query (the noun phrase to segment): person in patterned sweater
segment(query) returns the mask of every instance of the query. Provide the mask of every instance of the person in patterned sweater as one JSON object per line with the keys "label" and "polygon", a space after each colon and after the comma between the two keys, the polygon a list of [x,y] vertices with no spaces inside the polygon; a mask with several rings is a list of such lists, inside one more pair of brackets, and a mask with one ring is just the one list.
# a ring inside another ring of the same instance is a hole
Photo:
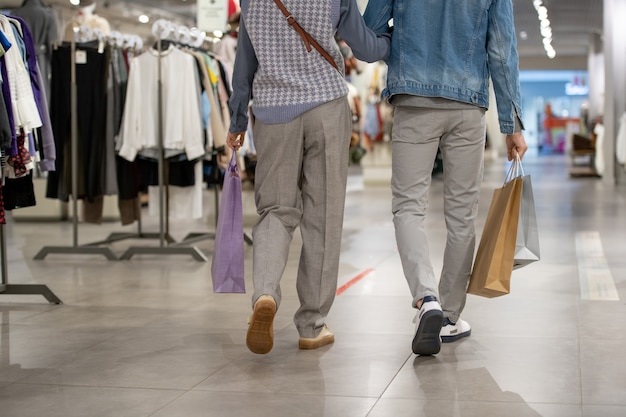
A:
{"label": "person in patterned sweater", "polygon": [[[249,322],[246,344],[253,353],[266,354],[273,348],[273,319],[281,300],[280,282],[285,268],[294,231],[299,226],[303,241],[296,284],[301,307],[294,313],[294,322],[299,334],[299,349],[315,349],[334,342],[334,336],[325,322],[336,293],[347,176],[348,152],[351,135],[351,113],[347,98],[348,91],[344,78],[344,61],[334,36],[344,39],[357,58],[369,62],[387,59],[390,46],[390,31],[377,35],[367,28],[354,0],[285,0],[280,4],[265,0],[242,0],[239,34],[232,82],[233,93],[229,101],[231,123],[227,137],[227,145],[236,151],[243,145],[249,115],[247,111],[251,98],[254,121],[254,143],[257,153],[255,176],[255,201],[259,218],[253,230],[253,312]],[[308,36],[316,40],[322,50],[315,50]]]}

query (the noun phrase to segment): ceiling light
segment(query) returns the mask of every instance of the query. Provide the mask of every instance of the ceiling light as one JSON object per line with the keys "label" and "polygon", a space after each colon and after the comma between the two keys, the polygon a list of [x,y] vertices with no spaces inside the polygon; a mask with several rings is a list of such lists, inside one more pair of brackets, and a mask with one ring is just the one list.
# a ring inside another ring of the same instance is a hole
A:
{"label": "ceiling light", "polygon": [[138,17],[139,22],[144,23],[148,23],[150,20],[149,16],[143,14]]}
{"label": "ceiling light", "polygon": [[543,43],[547,56],[551,59],[556,56],[556,52],[554,48],[551,43],[552,41],[552,32],[550,20],[548,18],[548,10],[543,4],[543,0],[534,0],[533,3],[538,15],[538,19],[540,20],[540,31],[543,38]]}
{"label": "ceiling light", "polygon": [[71,4],[76,6],[80,4],[80,0],[70,0],[70,2]]}

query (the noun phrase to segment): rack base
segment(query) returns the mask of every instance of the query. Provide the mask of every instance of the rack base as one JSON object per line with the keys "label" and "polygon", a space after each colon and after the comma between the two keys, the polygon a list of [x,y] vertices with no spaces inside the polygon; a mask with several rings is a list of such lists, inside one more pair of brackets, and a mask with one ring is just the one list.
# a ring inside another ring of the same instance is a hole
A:
{"label": "rack base", "polygon": [[0,286],[0,295],[4,294],[15,295],[42,295],[49,302],[55,304],[62,304],[62,302],[46,285],[40,284],[4,284]]}
{"label": "rack base", "polygon": [[[211,239],[215,239],[216,235],[215,233],[208,232],[204,233],[190,233],[182,240],[180,244],[188,244],[192,242],[198,242],[204,240]],[[248,234],[244,233],[244,240],[247,244],[251,245],[253,244],[253,240]]]}
{"label": "rack base", "polygon": [[183,246],[167,246],[163,247],[131,247],[126,250],[120,258],[120,260],[127,260],[136,255],[146,254],[161,255],[190,255],[197,261],[204,262],[208,262],[208,258],[197,248],[192,246],[181,247]]}
{"label": "rack base", "polygon": [[[84,245],[85,246],[96,246],[104,244],[108,244],[125,240],[134,239],[161,239],[161,233],[136,233],[114,232],[109,235],[105,240],[98,241]],[[165,235],[165,241],[169,243],[174,243],[175,239],[169,235]]]}
{"label": "rack base", "polygon": [[109,260],[118,260],[115,254],[108,248],[104,247],[82,246],[49,246],[47,247],[43,247],[34,257],[35,260],[41,260],[50,254],[74,254],[97,255],[103,255]]}

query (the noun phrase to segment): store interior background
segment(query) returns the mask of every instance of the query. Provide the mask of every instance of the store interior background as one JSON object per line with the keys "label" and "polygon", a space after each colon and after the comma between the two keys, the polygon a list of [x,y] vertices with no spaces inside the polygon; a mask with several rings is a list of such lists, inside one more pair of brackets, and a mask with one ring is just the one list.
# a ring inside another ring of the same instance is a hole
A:
{"label": "store interior background", "polygon": [[[601,150],[605,164],[600,177],[610,184],[626,184],[624,168],[615,162],[615,138],[619,125],[619,119],[626,109],[626,49],[620,40],[625,38],[625,28],[618,24],[626,18],[626,2],[618,0],[513,0],[520,61],[525,133],[530,149],[540,156],[544,154],[562,154],[564,158],[571,158],[571,134],[576,131],[589,137],[595,120],[603,119],[607,135]],[[155,21],[162,19],[190,28],[195,26],[199,0],[97,0],[95,12],[109,21],[113,30],[140,36],[147,47],[154,42],[153,27]],[[44,2],[53,8],[58,19],[60,32],[78,11],[78,6],[67,0],[49,0]],[[549,45],[554,48],[556,55],[552,58],[548,57],[545,38],[541,32],[541,23],[538,17],[538,6],[546,7],[552,35]],[[544,126],[546,106],[551,107],[554,117],[573,120],[579,119],[581,123],[569,123],[566,128],[548,132]],[[356,80],[363,100],[367,100],[367,84],[371,75],[367,68]],[[490,138],[493,155],[501,154],[503,141],[501,137]],[[8,11],[22,4],[22,0],[0,0],[0,7]],[[146,15],[150,20],[144,24],[138,21],[140,15]],[[360,7],[365,8],[368,0],[357,0]],[[488,130],[491,137],[499,134],[493,127]]]}

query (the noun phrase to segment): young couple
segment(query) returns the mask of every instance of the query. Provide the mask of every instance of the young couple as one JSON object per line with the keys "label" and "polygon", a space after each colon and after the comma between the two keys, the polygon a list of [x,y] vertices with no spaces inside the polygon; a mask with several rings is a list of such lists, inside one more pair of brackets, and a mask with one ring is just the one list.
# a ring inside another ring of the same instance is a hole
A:
{"label": "young couple", "polygon": [[[412,351],[423,356],[438,353],[442,344],[470,335],[470,325],[461,318],[475,247],[474,223],[481,181],[490,77],[495,90],[501,131],[505,134],[509,161],[516,152],[522,157],[527,148],[522,133],[521,103],[512,0],[466,0],[462,2],[415,0],[370,0],[362,17],[355,0],[241,0],[241,19],[232,85],[234,90],[229,103],[232,116],[226,144],[236,151],[245,141],[249,100],[253,98],[254,140],[258,158],[255,174],[255,200],[259,218],[254,228],[252,313],[246,340],[249,350],[259,354],[269,353],[273,345],[273,319],[282,299],[280,285],[294,231],[299,225],[303,243],[296,282],[300,305],[294,316],[301,349],[315,349],[334,342],[334,336],[325,321],[335,297],[343,219],[351,125],[351,115],[343,72],[343,58],[335,39],[337,35],[349,45],[357,59],[369,62],[384,60],[388,65],[387,86],[382,94],[394,107],[392,142],[392,211],[401,261],[417,313]],[[444,212],[448,233],[441,278],[437,280],[432,267],[424,225],[433,162],[440,147],[444,166]]]}

